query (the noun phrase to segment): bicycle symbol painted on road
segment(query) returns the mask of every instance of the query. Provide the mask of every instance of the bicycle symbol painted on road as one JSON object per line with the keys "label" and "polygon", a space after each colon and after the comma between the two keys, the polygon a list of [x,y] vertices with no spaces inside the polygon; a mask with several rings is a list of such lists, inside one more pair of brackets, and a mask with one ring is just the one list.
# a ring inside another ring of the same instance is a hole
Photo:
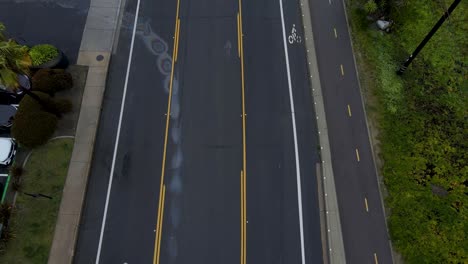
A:
{"label": "bicycle symbol painted on road", "polygon": [[296,43],[300,43],[302,42],[302,38],[297,34],[297,31],[295,27],[295,25],[294,23],[291,31],[291,33],[288,37],[288,40],[290,44]]}

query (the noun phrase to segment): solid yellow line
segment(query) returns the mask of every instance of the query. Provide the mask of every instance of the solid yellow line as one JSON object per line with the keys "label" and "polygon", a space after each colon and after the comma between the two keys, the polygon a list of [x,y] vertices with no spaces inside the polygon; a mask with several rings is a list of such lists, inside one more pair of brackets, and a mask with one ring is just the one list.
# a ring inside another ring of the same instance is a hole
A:
{"label": "solid yellow line", "polygon": [[[177,19],[176,26],[176,33],[175,37],[176,47],[178,47],[179,39],[180,23],[180,19]],[[174,60],[177,61],[178,55],[178,48],[176,49],[175,50]]]}
{"label": "solid yellow line", "polygon": [[241,201],[241,261],[239,262],[243,263],[244,257],[244,203],[243,184],[244,186],[243,172],[241,171],[240,175],[241,185],[240,183]]}
{"label": "solid yellow line", "polygon": [[360,159],[359,152],[357,148],[356,147],[356,151],[355,149],[356,153],[357,160],[359,163]]}
{"label": "solid yellow line", "polygon": [[[161,239],[162,227],[162,219],[164,203],[164,195],[165,191],[164,180],[165,172],[166,158],[168,139],[169,128],[171,108],[173,84],[174,71],[175,63],[175,58],[172,61],[170,80],[169,88],[168,103],[166,119],[166,124],[164,141],[163,154],[162,166],[161,171],[159,203],[158,208],[158,216],[156,228],[155,246],[153,262],[155,264],[159,264],[159,252]],[[178,33],[178,28],[179,14],[180,0],[177,0],[176,17],[175,29],[174,30],[176,36]],[[173,58],[174,58],[178,48],[178,41],[174,41],[173,52]]]}
{"label": "solid yellow line", "polygon": [[240,53],[241,75],[241,85],[242,107],[242,129],[243,151],[243,159],[242,182],[242,200],[241,198],[242,206],[242,231],[243,233],[241,237],[242,241],[241,258],[241,264],[246,264],[246,257],[247,253],[246,244],[246,238],[247,234],[246,229],[246,221],[247,217],[246,212],[246,179],[247,174],[246,169],[246,122],[245,99],[245,84],[244,65],[243,42],[243,37],[242,14],[242,4],[241,0],[239,0],[238,26],[239,30],[239,49]]}
{"label": "solid yellow line", "polygon": [[237,22],[238,38],[238,55],[240,59],[240,52],[241,54],[240,47],[241,38],[240,33],[240,20],[239,13],[237,13]]}
{"label": "solid yellow line", "polygon": [[351,118],[352,115],[350,105],[348,104],[347,106],[348,110],[348,114]]}
{"label": "solid yellow line", "polygon": [[242,1],[240,0],[238,2],[239,7],[239,11],[241,18],[242,16]]}
{"label": "solid yellow line", "polygon": [[344,77],[344,69],[342,64],[340,65],[341,73]]}
{"label": "solid yellow line", "polygon": [[369,211],[368,206],[368,202],[366,197],[365,199],[365,204],[366,212],[368,212]]}
{"label": "solid yellow line", "polygon": [[162,199],[161,208],[161,213],[158,220],[158,224],[159,224],[158,228],[159,232],[157,232],[157,242],[158,240],[156,251],[154,262],[154,263],[159,264],[160,249],[161,245],[162,227],[164,215],[165,196],[165,192],[166,188],[164,184],[163,189]]}
{"label": "solid yellow line", "polygon": [[375,264],[378,264],[377,254],[375,252],[374,254],[374,258]]}
{"label": "solid yellow line", "polygon": [[244,205],[243,207],[244,213],[243,211],[244,220],[243,222],[244,226],[243,230],[244,232],[243,236],[244,240],[243,246],[244,244],[244,250],[243,248],[244,255],[243,264],[247,263],[246,262],[246,236],[247,225],[246,227],[247,222],[246,203],[246,194],[247,196],[246,189],[246,181],[245,176],[244,174],[243,189],[244,200],[243,198]]}
{"label": "solid yellow line", "polygon": [[242,26],[242,22],[241,11],[240,14],[240,25],[241,43],[240,47],[241,55],[241,76],[242,96],[242,112],[243,132],[243,171],[244,177],[245,179],[247,174],[246,171],[246,125],[245,98],[245,86],[244,65],[243,46],[242,35],[243,37]]}
{"label": "solid yellow line", "polygon": [[[161,211],[163,206],[161,205],[162,203],[163,198],[161,193],[159,197],[158,210],[157,221],[156,228],[155,243],[155,247],[153,259],[153,263],[159,263],[159,256],[158,252],[159,248],[159,241],[160,225]],[[163,189],[164,191],[164,186]]]}
{"label": "solid yellow line", "polygon": [[334,28],[334,33],[336,39],[337,37],[337,32],[336,28]]}

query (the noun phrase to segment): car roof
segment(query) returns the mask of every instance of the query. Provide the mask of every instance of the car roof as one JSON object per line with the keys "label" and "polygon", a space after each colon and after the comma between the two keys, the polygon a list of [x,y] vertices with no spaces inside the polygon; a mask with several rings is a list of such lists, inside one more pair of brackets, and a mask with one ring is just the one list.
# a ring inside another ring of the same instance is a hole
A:
{"label": "car roof", "polygon": [[10,119],[16,114],[17,108],[11,105],[0,105],[0,125],[2,125],[9,122]]}

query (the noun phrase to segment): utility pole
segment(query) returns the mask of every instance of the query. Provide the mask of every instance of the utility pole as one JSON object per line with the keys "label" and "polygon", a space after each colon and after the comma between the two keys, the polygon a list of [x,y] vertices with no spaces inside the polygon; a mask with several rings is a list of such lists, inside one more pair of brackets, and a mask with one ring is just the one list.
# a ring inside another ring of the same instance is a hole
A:
{"label": "utility pole", "polygon": [[462,0],[454,0],[454,1],[434,26],[431,30],[417,47],[411,55],[410,55],[397,72],[398,75],[402,75],[407,68],[431,38],[450,15],[456,7],[461,1]]}

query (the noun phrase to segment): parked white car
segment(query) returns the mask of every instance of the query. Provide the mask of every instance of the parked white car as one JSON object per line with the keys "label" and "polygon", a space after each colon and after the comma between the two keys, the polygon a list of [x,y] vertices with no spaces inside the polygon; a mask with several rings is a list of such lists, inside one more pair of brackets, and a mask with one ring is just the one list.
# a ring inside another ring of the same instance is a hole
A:
{"label": "parked white car", "polygon": [[16,152],[17,148],[17,144],[15,140],[11,138],[6,138],[0,137],[0,166],[9,166],[12,162],[14,159]]}

